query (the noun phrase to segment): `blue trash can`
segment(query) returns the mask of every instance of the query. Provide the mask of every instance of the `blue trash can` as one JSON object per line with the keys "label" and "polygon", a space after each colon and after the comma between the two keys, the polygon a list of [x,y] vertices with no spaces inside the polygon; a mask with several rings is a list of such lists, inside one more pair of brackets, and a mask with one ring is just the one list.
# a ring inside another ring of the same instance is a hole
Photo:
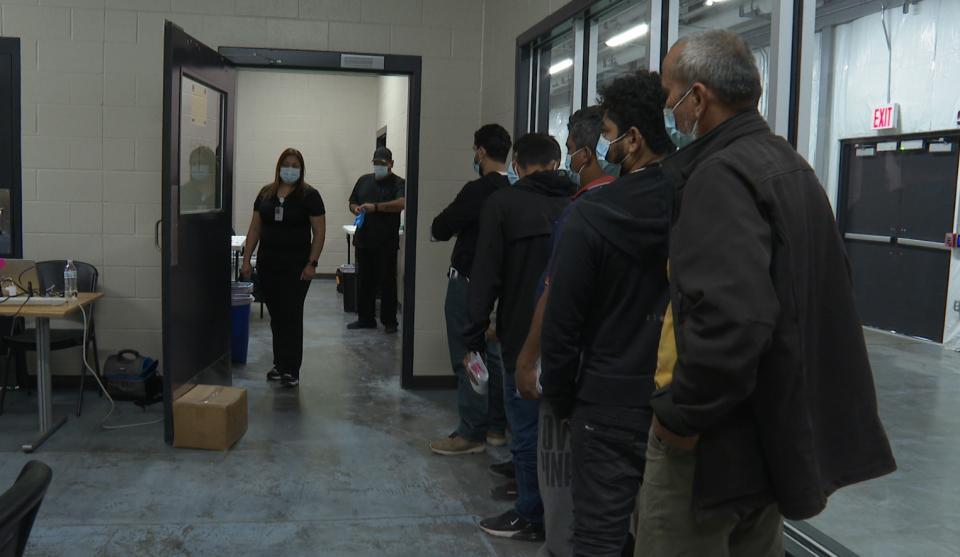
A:
{"label": "blue trash can", "polygon": [[231,354],[233,363],[246,363],[247,359],[249,338],[250,320],[250,307],[255,297],[249,294],[244,297],[234,296],[232,302],[232,347]]}

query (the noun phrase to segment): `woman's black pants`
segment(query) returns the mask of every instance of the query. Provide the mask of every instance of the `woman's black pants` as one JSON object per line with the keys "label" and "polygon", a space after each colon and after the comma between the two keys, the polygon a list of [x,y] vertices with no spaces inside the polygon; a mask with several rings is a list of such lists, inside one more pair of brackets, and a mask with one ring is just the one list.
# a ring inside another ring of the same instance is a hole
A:
{"label": "woman's black pants", "polygon": [[303,353],[303,329],[304,303],[311,281],[299,280],[303,268],[287,269],[257,268],[260,280],[261,296],[270,314],[273,343],[273,364],[281,374],[289,374],[299,379]]}

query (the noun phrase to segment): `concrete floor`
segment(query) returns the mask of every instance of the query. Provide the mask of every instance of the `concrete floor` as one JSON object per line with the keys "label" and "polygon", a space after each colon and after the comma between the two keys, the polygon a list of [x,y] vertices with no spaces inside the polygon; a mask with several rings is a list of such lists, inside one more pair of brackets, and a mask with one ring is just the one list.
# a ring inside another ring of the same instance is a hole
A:
{"label": "concrete floor", "polygon": [[[306,358],[300,389],[284,390],[262,380],[271,363],[268,320],[259,320],[255,304],[248,365],[235,367],[235,384],[249,389],[249,430],[230,452],[176,449],[163,444],[161,425],[114,431],[99,430],[98,424],[108,410],[107,400],[88,395],[83,417],[73,418],[32,456],[21,453],[17,447],[32,437],[36,424],[36,399],[9,392],[7,411],[0,418],[0,488],[10,485],[25,462],[36,457],[54,468],[54,481],[44,502],[26,553],[30,556],[298,556],[302,555],[347,556],[535,556],[537,545],[492,538],[478,531],[478,520],[510,508],[489,498],[488,491],[500,481],[487,473],[486,466],[509,456],[505,448],[467,457],[440,457],[431,453],[427,444],[448,434],[457,424],[455,392],[406,392],[399,389],[400,336],[369,330],[348,333],[343,327],[352,317],[342,313],[332,282],[317,281],[307,299]],[[828,510],[811,523],[864,557],[916,555],[935,557],[960,555],[960,466],[960,355],[914,340],[867,331],[884,419],[902,470],[887,478],[844,490],[832,497]],[[114,423],[129,423],[161,416],[159,409],[143,412],[128,403],[121,403]],[[58,391],[54,397],[56,413],[69,412],[76,394]]]}

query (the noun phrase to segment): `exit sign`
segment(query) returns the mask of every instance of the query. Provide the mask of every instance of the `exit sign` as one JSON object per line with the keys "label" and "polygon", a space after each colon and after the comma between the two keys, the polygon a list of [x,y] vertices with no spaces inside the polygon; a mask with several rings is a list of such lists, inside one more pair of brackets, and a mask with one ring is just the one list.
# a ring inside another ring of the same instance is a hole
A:
{"label": "exit sign", "polygon": [[882,130],[896,128],[899,124],[899,104],[893,102],[893,104],[873,109],[872,129],[876,130]]}

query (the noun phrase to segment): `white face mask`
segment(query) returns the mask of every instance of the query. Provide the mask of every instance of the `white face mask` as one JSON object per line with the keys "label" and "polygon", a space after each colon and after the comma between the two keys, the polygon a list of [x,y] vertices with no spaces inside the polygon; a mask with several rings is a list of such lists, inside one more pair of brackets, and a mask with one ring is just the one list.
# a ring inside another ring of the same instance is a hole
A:
{"label": "white face mask", "polygon": [[299,179],[302,171],[298,168],[288,167],[282,167],[280,170],[280,178],[284,183],[289,184],[296,183]]}
{"label": "white face mask", "polygon": [[389,167],[386,166],[374,165],[373,170],[374,170],[374,174],[377,179],[382,179],[386,177],[390,172]]}

